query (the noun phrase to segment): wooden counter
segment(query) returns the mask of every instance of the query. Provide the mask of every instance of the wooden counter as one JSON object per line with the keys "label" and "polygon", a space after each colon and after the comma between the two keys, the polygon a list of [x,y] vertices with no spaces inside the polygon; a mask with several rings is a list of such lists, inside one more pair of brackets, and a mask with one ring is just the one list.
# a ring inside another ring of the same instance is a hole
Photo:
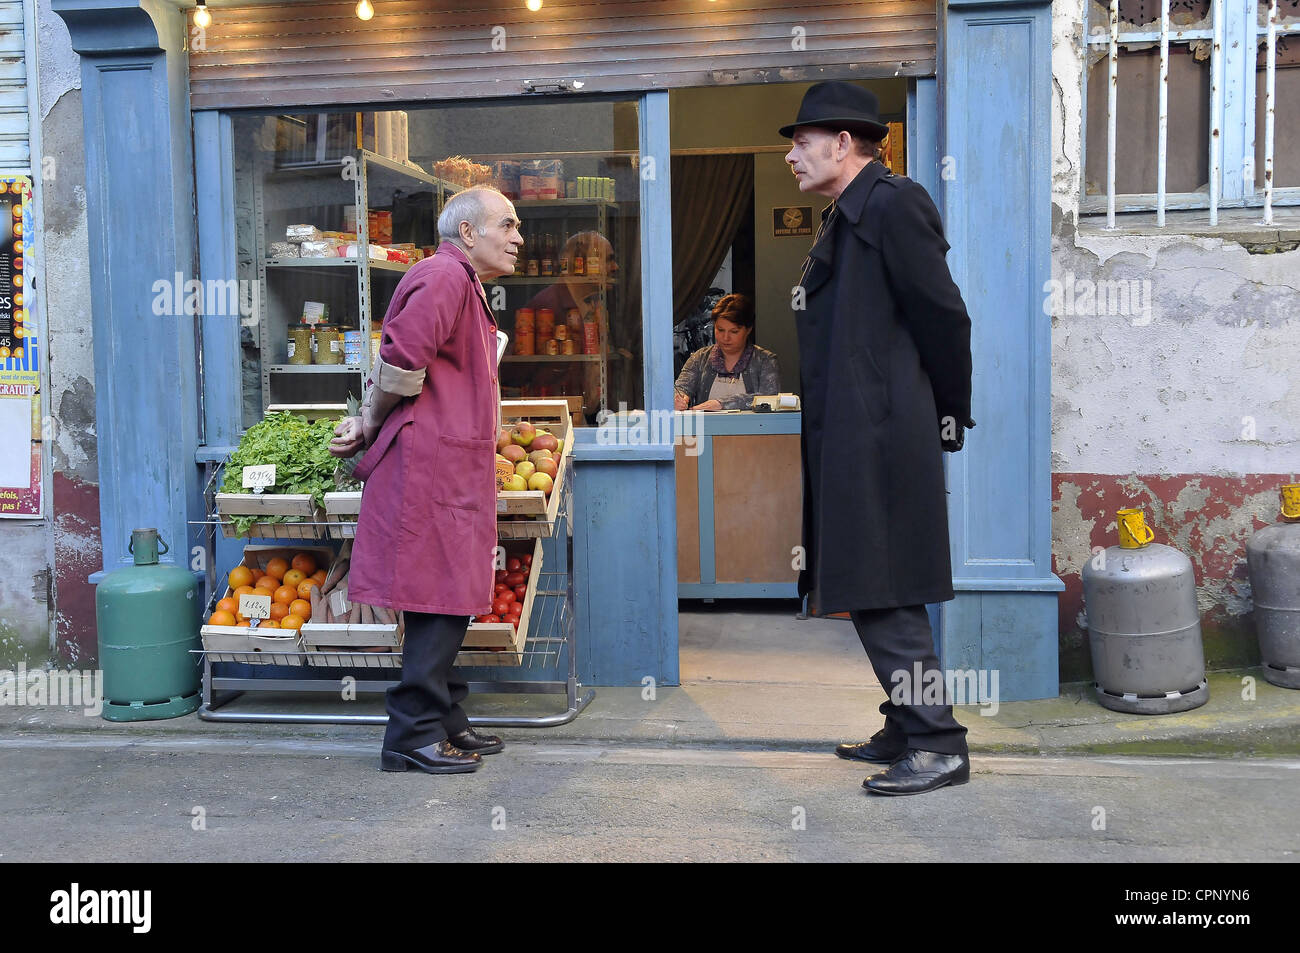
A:
{"label": "wooden counter", "polygon": [[681,436],[675,449],[677,510],[678,598],[797,598],[798,570],[794,568],[795,550],[802,542],[802,487],[799,413],[715,413],[687,412],[675,414],[676,433]]}

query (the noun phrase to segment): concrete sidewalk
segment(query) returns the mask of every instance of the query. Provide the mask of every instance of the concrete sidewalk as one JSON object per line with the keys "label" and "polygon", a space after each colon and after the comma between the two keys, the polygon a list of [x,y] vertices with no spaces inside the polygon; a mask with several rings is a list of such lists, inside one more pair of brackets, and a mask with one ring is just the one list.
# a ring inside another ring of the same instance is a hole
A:
{"label": "concrete sidewalk", "polygon": [[[886,695],[876,681],[849,622],[838,620],[794,620],[792,608],[748,605],[703,606],[681,613],[681,686],[647,689],[597,687],[595,701],[571,724],[549,729],[500,729],[504,737],[515,740],[825,750],[840,741],[864,740],[882,724],[877,707]],[[1175,715],[1141,716],[1117,713],[1100,707],[1085,684],[1068,685],[1056,699],[999,704],[996,713],[982,714],[979,705],[958,708],[958,719],[968,728],[971,751],[990,753],[1102,753],[1106,754],[1300,756],[1300,692],[1273,687],[1255,670],[1212,673],[1209,703],[1196,710]],[[195,715],[164,721],[114,725],[75,709],[0,706],[0,733],[102,733],[142,738],[212,736],[253,741],[298,738],[380,742],[383,729],[377,726],[203,722]],[[381,695],[344,703],[337,695],[258,695],[239,697],[221,711],[334,712],[341,714],[383,714]],[[560,696],[476,695],[466,706],[472,716],[524,716],[555,713],[565,708]],[[1247,678],[1253,679],[1254,699],[1244,697]]]}

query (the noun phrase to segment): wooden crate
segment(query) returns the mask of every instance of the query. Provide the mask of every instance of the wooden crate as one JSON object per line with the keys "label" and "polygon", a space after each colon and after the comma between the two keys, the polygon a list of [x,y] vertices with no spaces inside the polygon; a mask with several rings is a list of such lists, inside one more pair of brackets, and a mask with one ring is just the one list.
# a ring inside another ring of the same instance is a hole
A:
{"label": "wooden crate", "polygon": [[216,493],[216,505],[223,535],[229,538],[243,538],[236,530],[231,520],[232,516],[251,516],[258,517],[281,516],[294,518],[295,522],[254,523],[243,536],[251,538],[298,539],[315,539],[325,536],[324,514],[312,504],[310,494],[250,494]]}
{"label": "wooden crate", "polygon": [[520,619],[518,630],[508,623],[470,623],[456,663],[463,665],[516,665],[521,663],[534,603],[541,578],[543,557],[541,539],[532,540],[500,540],[508,557],[530,552],[533,560]]}
{"label": "wooden crate", "polygon": [[328,534],[334,538],[354,538],[361,505],[362,491],[330,491],[324,494],[324,510]]}
{"label": "wooden crate", "polygon": [[343,646],[325,648],[307,649],[306,662],[310,667],[377,668],[397,669],[401,667],[402,659],[400,648],[394,647],[391,651],[382,653],[364,652],[357,650],[345,650]]}
{"label": "wooden crate", "polygon": [[[267,652],[274,644],[265,640],[289,637],[287,632],[283,635],[274,634],[282,631],[277,629],[269,629],[255,641],[250,640],[251,632],[250,628],[231,626],[217,626],[204,624],[200,631],[204,647],[214,661],[248,661],[242,659],[218,658],[210,654],[214,651]],[[290,562],[295,554],[301,552],[309,553],[316,558],[319,567],[328,568],[334,557],[334,551],[326,546],[289,547],[251,544],[244,548],[240,565],[263,570],[272,558],[279,556]],[[302,664],[301,660],[276,663],[271,661],[255,662],[251,664]],[[231,598],[234,590],[226,583],[221,598]],[[299,633],[294,633],[292,637],[294,642],[293,651],[298,651]],[[210,645],[209,635],[214,636]],[[229,636],[235,636],[238,640],[232,640]]]}
{"label": "wooden crate", "polygon": [[569,471],[572,452],[573,430],[569,417],[567,401],[560,400],[502,401],[502,427],[526,420],[546,429],[563,441],[560,463],[549,500],[542,491],[497,491],[498,536],[503,539],[523,539],[547,537],[551,535]]}
{"label": "wooden crate", "polygon": [[281,665],[304,665],[299,634],[288,630],[269,629],[264,635],[248,627],[203,625],[200,631],[203,646],[209,660],[215,662],[236,662],[246,664]]}
{"label": "wooden crate", "polygon": [[347,415],[347,405],[343,403],[325,403],[285,404],[269,404],[265,413],[286,412],[300,416],[309,421],[314,421],[322,418],[339,419]]}

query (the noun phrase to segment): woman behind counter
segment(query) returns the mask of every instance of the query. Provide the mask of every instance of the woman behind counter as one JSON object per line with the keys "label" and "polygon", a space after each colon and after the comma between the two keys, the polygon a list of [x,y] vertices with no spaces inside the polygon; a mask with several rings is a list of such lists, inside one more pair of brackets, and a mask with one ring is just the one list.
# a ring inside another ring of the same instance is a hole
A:
{"label": "woman behind counter", "polygon": [[780,374],[776,356],[770,351],[749,342],[755,323],[753,302],[742,294],[730,294],[721,299],[712,311],[716,344],[699,349],[688,358],[675,384],[674,409],[708,411],[749,409],[755,395],[772,395],[780,392]]}

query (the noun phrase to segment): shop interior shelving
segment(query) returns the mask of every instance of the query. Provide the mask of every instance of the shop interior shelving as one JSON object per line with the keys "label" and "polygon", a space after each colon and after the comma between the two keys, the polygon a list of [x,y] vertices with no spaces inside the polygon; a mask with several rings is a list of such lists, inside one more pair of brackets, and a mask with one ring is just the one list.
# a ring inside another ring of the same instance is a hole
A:
{"label": "shop interior shelving", "polygon": [[[595,354],[553,355],[519,355],[512,352],[503,357],[502,386],[516,386],[527,379],[523,376],[528,368],[537,366],[591,368],[594,373],[587,379],[598,385],[600,397],[583,410],[592,415],[608,404],[610,346],[609,317],[609,291],[617,286],[618,278],[614,275],[586,276],[584,283],[595,287],[600,307],[600,351]],[[559,198],[555,199],[521,199],[513,202],[527,234],[536,234],[539,227],[555,232],[574,234],[581,231],[594,231],[615,243],[610,227],[612,217],[620,212],[621,206],[617,201],[595,198]],[[506,292],[508,320],[502,322],[513,343],[516,338],[513,321],[516,310],[526,306],[532,297],[545,288],[578,276],[560,274],[549,276],[518,274],[489,281],[486,288],[491,301],[495,285]],[[562,250],[563,240],[557,234],[556,251]],[[557,324],[565,321],[565,314],[555,314]],[[511,374],[511,367],[520,368],[517,373]],[[590,399],[584,381],[584,396]]]}
{"label": "shop interior shelving", "polygon": [[[573,582],[570,551],[573,480],[570,471],[559,484],[560,501],[553,520],[497,523],[500,539],[543,538],[553,546],[541,571],[525,642],[520,653],[509,653],[510,665],[490,656],[482,650],[462,649],[456,665],[481,669],[489,662],[503,677],[469,683],[471,693],[564,695],[568,705],[564,711],[549,715],[470,717],[471,725],[483,727],[551,727],[571,722],[595,697],[594,689],[584,691],[577,679]],[[322,653],[295,651],[268,653],[219,653],[235,662],[213,662],[205,650],[196,650],[202,661],[202,704],[197,713],[202,720],[263,723],[386,724],[386,716],[335,711],[293,712],[266,710],[222,709],[245,693],[299,693],[338,694],[339,679],[351,675],[358,693],[381,693],[398,683],[391,658],[363,652],[329,652],[322,665]],[[209,600],[203,616],[210,613],[222,591],[216,574],[215,541],[221,529],[214,499],[223,468],[220,461],[210,461],[207,466],[205,497],[208,518],[200,522],[206,529]],[[303,545],[307,539],[327,540],[338,525],[326,522],[290,523],[296,536],[262,536],[250,542]],[[567,664],[565,680],[531,680],[507,675],[522,670],[556,669]]]}
{"label": "shop interior shelving", "polygon": [[[364,255],[342,258],[278,258],[269,256],[270,243],[284,240],[286,225],[311,224],[322,230],[345,231],[345,208],[354,208],[358,248],[367,248],[371,239],[368,211],[404,205],[407,231],[393,240],[412,240],[423,247],[436,245],[436,213],[459,186],[367,150],[354,150],[346,155],[315,163],[301,163],[288,168],[261,168],[254,177],[255,260],[261,299],[260,337],[262,404],[340,402],[360,392],[363,372],[371,366],[370,331],[377,329],[398,281],[411,264],[373,260]],[[329,323],[361,331],[363,361],[350,364],[292,365],[287,358],[287,328],[300,319],[304,301],[322,301],[329,306]]]}

